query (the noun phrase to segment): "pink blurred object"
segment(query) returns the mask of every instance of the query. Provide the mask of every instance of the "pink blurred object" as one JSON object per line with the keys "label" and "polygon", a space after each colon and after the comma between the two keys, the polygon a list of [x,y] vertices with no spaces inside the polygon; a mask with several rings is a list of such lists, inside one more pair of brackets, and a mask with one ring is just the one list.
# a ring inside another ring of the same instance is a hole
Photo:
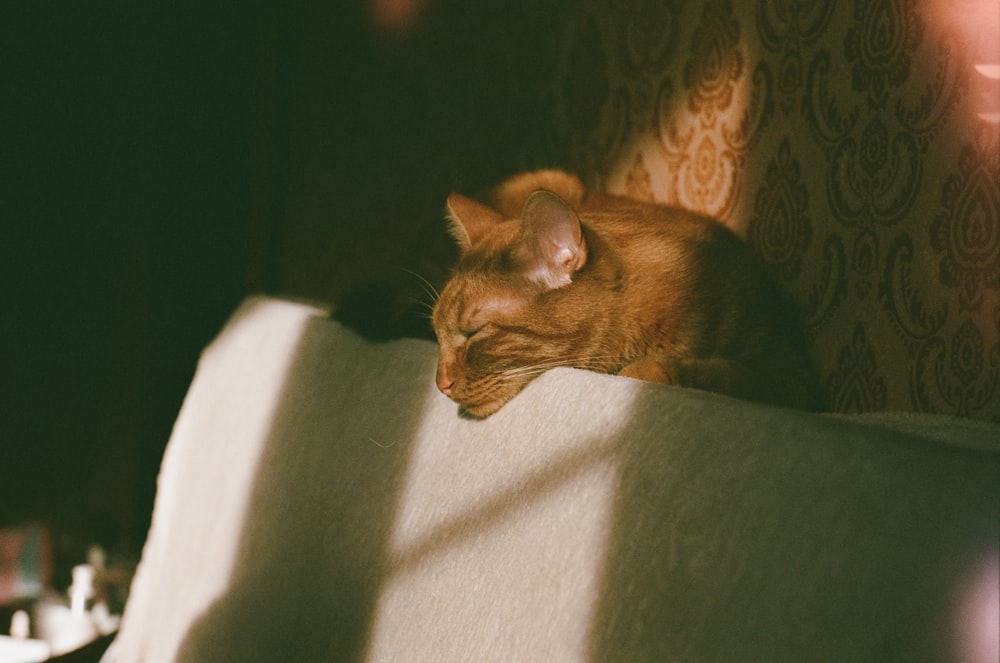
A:
{"label": "pink blurred object", "polygon": [[36,597],[40,595],[51,579],[51,549],[46,528],[39,524],[28,524],[16,528],[0,529],[0,605],[19,599]]}

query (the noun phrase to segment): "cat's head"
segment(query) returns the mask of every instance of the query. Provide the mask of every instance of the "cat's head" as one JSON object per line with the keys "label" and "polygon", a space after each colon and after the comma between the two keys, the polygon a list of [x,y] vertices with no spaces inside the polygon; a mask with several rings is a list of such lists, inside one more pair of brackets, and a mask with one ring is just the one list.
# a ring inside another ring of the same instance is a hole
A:
{"label": "cat's head", "polygon": [[437,387],[475,417],[486,417],[499,409],[537,375],[558,364],[560,357],[572,356],[579,321],[566,300],[565,293],[572,290],[576,277],[588,261],[588,246],[576,211],[554,193],[540,189],[529,196],[518,218],[508,219],[493,209],[461,195],[452,193],[447,202],[451,231],[462,249],[457,268],[435,305],[432,319],[440,350],[437,373]]}

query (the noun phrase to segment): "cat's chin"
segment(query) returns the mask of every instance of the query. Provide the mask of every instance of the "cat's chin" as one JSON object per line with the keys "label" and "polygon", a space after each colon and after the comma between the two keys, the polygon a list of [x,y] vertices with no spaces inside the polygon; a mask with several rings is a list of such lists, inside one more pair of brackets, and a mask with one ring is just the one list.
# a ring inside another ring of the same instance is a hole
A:
{"label": "cat's chin", "polygon": [[502,399],[480,404],[460,404],[459,409],[459,415],[463,418],[471,420],[483,420],[501,409],[508,399]]}
{"label": "cat's chin", "polygon": [[458,412],[459,416],[463,419],[474,421],[480,421],[486,419],[489,415],[487,414],[483,415],[479,415],[475,414],[469,410],[464,406],[459,406]]}

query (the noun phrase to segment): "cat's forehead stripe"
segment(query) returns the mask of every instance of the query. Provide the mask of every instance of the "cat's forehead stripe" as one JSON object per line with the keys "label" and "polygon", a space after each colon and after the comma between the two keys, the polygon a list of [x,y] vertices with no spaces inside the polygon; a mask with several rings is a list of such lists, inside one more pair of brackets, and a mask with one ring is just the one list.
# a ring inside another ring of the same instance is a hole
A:
{"label": "cat's forehead stripe", "polygon": [[523,309],[524,303],[523,299],[509,294],[498,294],[485,297],[472,303],[463,312],[460,321],[472,327],[477,327],[488,322],[500,322],[519,313]]}

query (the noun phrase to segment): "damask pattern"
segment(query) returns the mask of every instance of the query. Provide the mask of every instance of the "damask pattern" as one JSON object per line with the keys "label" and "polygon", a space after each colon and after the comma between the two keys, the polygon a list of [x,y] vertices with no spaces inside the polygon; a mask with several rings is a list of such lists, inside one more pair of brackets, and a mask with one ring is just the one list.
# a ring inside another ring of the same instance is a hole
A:
{"label": "damask pattern", "polygon": [[777,61],[777,92],[780,97],[779,104],[784,115],[789,115],[798,111],[798,100],[805,80],[803,53],[823,35],[828,26],[831,14],[836,3],[831,0],[807,1],[802,2],[757,2],[756,26],[763,48],[773,54]]}
{"label": "damask pattern", "polygon": [[930,241],[932,249],[940,256],[939,271],[942,284],[959,290],[959,300],[962,310],[971,311],[980,309],[983,305],[986,291],[1000,289],[1000,227],[997,223],[1000,213],[1000,153],[996,146],[968,144],[962,147],[956,171],[949,175],[942,188],[940,205],[941,211],[935,216],[930,228]]}
{"label": "damask pattern", "polygon": [[[770,73],[766,66],[754,70],[751,77],[740,42],[740,28],[731,1],[705,3],[689,40],[689,54],[680,73],[677,89],[686,101],[682,106],[674,96],[674,78],[664,79],[658,100],[657,121],[653,128],[655,151],[651,156],[663,187],[660,200],[723,218],[731,216],[738,201],[749,148],[770,115]],[[742,95],[748,87],[752,87],[752,98],[745,106],[734,104],[735,97]]]}
{"label": "damask pattern", "polygon": [[665,4],[628,0],[629,16],[604,21],[605,5],[594,1],[582,15],[573,61],[591,60],[599,50],[602,63],[589,71],[601,101],[579,110],[600,117],[572,140],[569,164],[609,189],[710,213],[742,234],[799,302],[816,360],[826,380],[829,405],[837,411],[915,410],[1000,419],[1000,127],[977,118],[969,91],[974,69],[963,35],[942,17],[948,0],[770,0],[739,5],[723,0]]}
{"label": "damask pattern", "polygon": [[887,387],[884,379],[879,375],[875,353],[868,341],[863,326],[859,323],[856,327],[850,342],[839,350],[836,366],[830,375],[828,391],[831,401],[838,404],[841,409],[848,411],[875,411],[885,409],[887,401]]}
{"label": "damask pattern", "polygon": [[799,275],[803,256],[811,243],[812,233],[811,221],[809,217],[809,195],[801,176],[800,162],[790,156],[790,140],[786,138],[781,141],[777,157],[768,165],[764,184],[756,193],[753,213],[747,230],[747,239],[758,255],[776,268],[780,277],[785,281],[792,281]]}
{"label": "damask pattern", "polygon": [[743,54],[736,48],[740,38],[740,26],[733,16],[731,2],[705,2],[700,20],[691,37],[691,50],[683,71],[683,82],[689,111],[699,119],[704,128],[715,127],[717,114],[732,106],[735,84],[742,76],[744,68]]}
{"label": "damask pattern", "polygon": [[916,0],[856,0],[854,4],[854,20],[844,41],[844,55],[851,68],[853,90],[868,93],[869,108],[876,109],[884,107],[890,90],[906,82],[914,53],[923,36],[924,24],[922,17],[915,11]]}

